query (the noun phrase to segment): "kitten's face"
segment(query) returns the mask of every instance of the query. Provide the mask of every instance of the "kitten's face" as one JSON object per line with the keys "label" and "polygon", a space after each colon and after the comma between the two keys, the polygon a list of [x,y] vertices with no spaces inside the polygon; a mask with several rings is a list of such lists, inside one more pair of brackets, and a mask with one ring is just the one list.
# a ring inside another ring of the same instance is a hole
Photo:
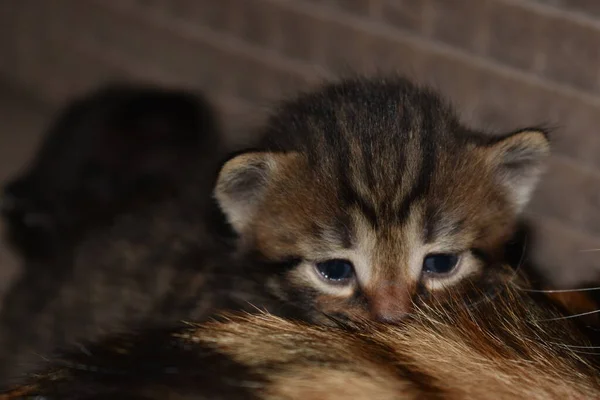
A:
{"label": "kitten's face", "polygon": [[[398,95],[380,96],[386,86],[364,84],[353,91],[339,87],[331,93],[299,101],[319,103],[310,112],[301,107],[290,107],[292,115],[276,120],[273,135],[286,133],[294,138],[270,151],[241,154],[224,165],[215,195],[240,237],[242,251],[275,268],[265,279],[266,286],[283,299],[304,304],[312,316],[323,314],[344,318],[368,318],[396,322],[413,308],[414,302],[470,278],[476,278],[502,260],[504,247],[513,232],[516,216],[526,202],[540,171],[539,163],[548,151],[545,135],[535,131],[525,131],[500,139],[492,140],[465,130],[435,97],[423,98],[424,94],[411,87],[396,87]],[[290,132],[282,132],[287,124]]]}

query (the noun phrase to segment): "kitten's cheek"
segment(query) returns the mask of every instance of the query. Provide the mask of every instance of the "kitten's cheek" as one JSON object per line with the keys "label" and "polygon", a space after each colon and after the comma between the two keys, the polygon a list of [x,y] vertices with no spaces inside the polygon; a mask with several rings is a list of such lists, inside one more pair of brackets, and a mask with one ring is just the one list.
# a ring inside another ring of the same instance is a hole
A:
{"label": "kitten's cheek", "polygon": [[459,283],[471,275],[478,274],[483,269],[483,265],[481,261],[475,257],[468,251],[461,255],[458,265],[457,264],[453,273],[446,275],[425,275],[423,278],[423,283],[428,290],[432,291],[449,288]]}
{"label": "kitten's cheek", "polygon": [[266,286],[269,292],[277,298],[281,300],[289,300],[289,290],[286,290],[287,286],[279,278],[275,278],[271,277],[266,282]]}

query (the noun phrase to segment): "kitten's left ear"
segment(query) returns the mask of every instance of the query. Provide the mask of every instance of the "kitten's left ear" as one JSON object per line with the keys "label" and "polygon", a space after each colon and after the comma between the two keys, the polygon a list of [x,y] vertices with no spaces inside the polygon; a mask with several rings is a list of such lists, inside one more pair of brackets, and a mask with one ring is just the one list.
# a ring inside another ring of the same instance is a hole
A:
{"label": "kitten's left ear", "polygon": [[240,154],[228,160],[222,167],[215,186],[214,195],[221,209],[236,232],[240,235],[255,217],[257,210],[263,201],[269,185],[273,181],[284,166],[297,157],[297,153],[280,153],[252,151]]}
{"label": "kitten's left ear", "polygon": [[540,178],[546,167],[545,162],[550,153],[550,144],[546,133],[540,130],[527,129],[511,134],[493,142],[486,150],[488,160],[491,164],[501,184],[504,185],[517,211],[521,212],[528,202]]}

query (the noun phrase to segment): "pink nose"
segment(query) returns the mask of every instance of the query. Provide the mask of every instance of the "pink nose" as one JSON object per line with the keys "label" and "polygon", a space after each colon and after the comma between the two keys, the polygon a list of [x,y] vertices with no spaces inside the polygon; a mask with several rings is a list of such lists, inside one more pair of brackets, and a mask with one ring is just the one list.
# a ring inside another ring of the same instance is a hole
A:
{"label": "pink nose", "polygon": [[405,286],[388,286],[379,288],[372,295],[370,301],[370,307],[371,317],[375,320],[387,323],[393,323],[402,320],[410,312],[412,303],[410,294]]}

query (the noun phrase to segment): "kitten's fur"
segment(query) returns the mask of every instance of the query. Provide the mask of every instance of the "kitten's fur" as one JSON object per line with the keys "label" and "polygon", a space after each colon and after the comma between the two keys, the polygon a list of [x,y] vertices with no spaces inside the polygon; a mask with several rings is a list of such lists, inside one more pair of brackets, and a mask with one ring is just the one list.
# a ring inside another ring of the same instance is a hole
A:
{"label": "kitten's fur", "polygon": [[[545,295],[523,291],[525,284],[513,276],[511,271],[498,268],[493,277],[489,276],[484,287],[472,288],[464,281],[462,291],[450,290],[445,304],[436,303],[419,309],[396,326],[366,321],[357,329],[345,327],[318,327],[264,315],[231,316],[223,321],[194,326],[175,332],[151,332],[106,341],[65,357],[39,377],[2,398],[12,399],[28,396],[79,400],[103,397],[146,399],[366,399],[529,399],[596,398],[600,392],[600,373],[595,344],[576,319],[566,318],[572,314]],[[484,289],[495,288],[493,295]]]}
{"label": "kitten's fur", "polygon": [[[283,104],[267,124],[259,148],[236,155],[224,164],[216,182],[215,197],[238,237],[235,245],[215,230],[206,171],[196,166],[184,178],[174,197],[120,218],[114,226],[96,231],[75,248],[75,256],[54,295],[36,310],[21,311],[32,291],[43,290],[48,283],[38,280],[12,291],[11,308],[3,313],[0,328],[16,327],[0,341],[1,348],[16,352],[18,358],[0,358],[0,365],[16,375],[25,361],[32,361],[56,347],[87,338],[93,340],[104,334],[135,327],[140,323],[171,324],[181,319],[201,321],[219,308],[268,307],[272,312],[329,325],[335,320],[374,319],[397,322],[439,290],[465,280],[479,282],[503,261],[503,248],[513,232],[516,216],[526,203],[540,173],[549,147],[544,133],[529,129],[497,138],[462,127],[450,108],[434,94],[399,78],[381,79],[342,80]],[[353,263],[358,277],[335,285],[319,277],[313,264],[329,259],[347,259]],[[422,273],[421,266],[427,253],[457,253],[461,259],[454,273],[443,276]]]}

